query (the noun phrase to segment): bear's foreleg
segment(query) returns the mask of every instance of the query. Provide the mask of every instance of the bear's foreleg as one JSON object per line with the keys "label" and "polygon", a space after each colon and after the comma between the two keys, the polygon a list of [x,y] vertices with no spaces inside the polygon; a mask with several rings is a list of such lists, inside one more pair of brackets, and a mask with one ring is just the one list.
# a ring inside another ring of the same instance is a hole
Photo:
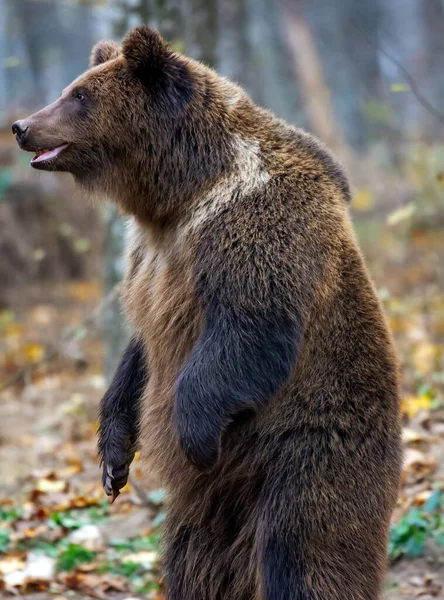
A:
{"label": "bear's foreleg", "polygon": [[275,311],[256,311],[252,315],[233,308],[217,307],[209,316],[205,327],[183,367],[176,386],[175,419],[180,444],[191,463],[200,470],[204,471],[212,467],[218,460],[221,450],[221,439],[224,429],[235,416],[243,411],[256,411],[266,404],[285,382],[295,365],[301,330],[300,321],[296,315],[292,318]]}
{"label": "bear's foreleg", "polygon": [[102,482],[106,493],[114,499],[119,495],[120,491],[127,481],[129,473],[129,467],[134,457],[138,438],[139,425],[140,400],[148,375],[147,365],[142,343],[137,338],[133,338],[129,343],[116,370],[111,385],[101,400],[99,422],[99,453],[103,467]]}

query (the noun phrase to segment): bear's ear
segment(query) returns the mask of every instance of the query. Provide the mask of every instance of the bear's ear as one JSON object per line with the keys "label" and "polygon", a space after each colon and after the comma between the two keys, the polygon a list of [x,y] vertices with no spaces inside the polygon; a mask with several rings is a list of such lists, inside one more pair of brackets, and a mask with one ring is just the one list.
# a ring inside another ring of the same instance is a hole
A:
{"label": "bear's ear", "polygon": [[90,57],[90,67],[94,67],[99,65],[110,60],[114,59],[118,57],[121,51],[120,46],[115,42],[111,40],[104,40],[97,43],[93,48]]}
{"label": "bear's ear", "polygon": [[145,25],[141,25],[132,29],[127,35],[123,42],[122,48],[123,54],[127,61],[129,69],[140,78],[145,81],[154,80],[161,76],[164,71],[168,66],[168,60],[172,57],[173,53],[161,36],[159,32]]}
{"label": "bear's ear", "polygon": [[141,25],[131,30],[123,41],[122,48],[123,55],[126,59],[130,71],[155,95],[160,95],[163,100],[167,99],[176,106],[182,106],[190,99],[193,89],[193,78],[185,59],[179,55],[164,41],[159,32],[145,25]]}

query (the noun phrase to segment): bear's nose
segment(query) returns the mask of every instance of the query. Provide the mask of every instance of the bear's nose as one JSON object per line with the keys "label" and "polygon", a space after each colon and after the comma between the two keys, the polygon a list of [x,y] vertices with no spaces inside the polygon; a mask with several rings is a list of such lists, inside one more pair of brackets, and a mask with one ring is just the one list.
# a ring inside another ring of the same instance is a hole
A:
{"label": "bear's nose", "polygon": [[15,134],[18,140],[22,139],[28,129],[28,128],[23,121],[16,121],[12,126],[12,130],[13,134]]}

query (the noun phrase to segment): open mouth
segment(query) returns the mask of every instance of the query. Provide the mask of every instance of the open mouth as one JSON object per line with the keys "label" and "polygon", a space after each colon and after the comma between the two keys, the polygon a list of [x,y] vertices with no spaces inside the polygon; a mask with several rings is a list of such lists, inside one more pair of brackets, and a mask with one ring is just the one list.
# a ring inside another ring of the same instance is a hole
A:
{"label": "open mouth", "polygon": [[45,149],[37,150],[35,155],[33,159],[31,160],[31,164],[35,164],[47,161],[55,158],[67,148],[69,144],[66,143],[64,144],[52,149]]}

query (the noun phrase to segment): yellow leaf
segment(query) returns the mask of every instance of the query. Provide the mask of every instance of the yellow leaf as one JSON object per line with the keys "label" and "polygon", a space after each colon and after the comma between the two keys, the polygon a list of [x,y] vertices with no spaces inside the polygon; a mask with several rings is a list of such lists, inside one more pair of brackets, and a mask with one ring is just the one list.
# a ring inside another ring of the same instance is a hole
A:
{"label": "yellow leaf", "polygon": [[28,362],[36,362],[42,359],[45,353],[45,347],[39,344],[35,343],[27,343],[23,348],[23,353],[25,357]]}
{"label": "yellow leaf", "polygon": [[419,396],[407,395],[401,401],[400,408],[401,406],[401,412],[406,415],[410,418],[414,418],[420,410],[429,410],[431,405],[431,399],[426,395]]}
{"label": "yellow leaf", "polygon": [[408,91],[410,90],[410,86],[408,84],[404,83],[395,83],[390,86],[390,90],[393,92],[403,92]]}
{"label": "yellow leaf", "polygon": [[353,200],[353,209],[360,211],[366,211],[372,208],[374,204],[374,198],[373,194],[371,190],[365,189],[359,189],[355,194]]}
{"label": "yellow leaf", "polygon": [[442,347],[438,344],[434,344],[427,342],[422,342],[417,344],[413,353],[413,362],[416,370],[422,374],[427,374],[433,372],[435,368],[437,360],[442,355]]}
{"label": "yellow leaf", "polygon": [[46,493],[57,492],[61,492],[65,491],[67,487],[67,483],[64,481],[56,480],[45,478],[36,481],[36,489],[41,492]]}
{"label": "yellow leaf", "polygon": [[390,225],[395,225],[405,220],[410,219],[413,215],[415,211],[415,207],[413,203],[410,203],[397,209],[390,214],[387,219],[387,223]]}
{"label": "yellow leaf", "polygon": [[81,465],[71,465],[73,466],[68,466],[61,469],[57,471],[57,477],[60,479],[69,479],[83,470]]}
{"label": "yellow leaf", "polygon": [[17,323],[10,323],[6,328],[5,333],[6,337],[11,338],[17,338],[23,335],[25,331],[25,328],[23,324]]}
{"label": "yellow leaf", "polygon": [[94,282],[77,281],[69,285],[69,293],[71,297],[78,301],[83,301],[85,302],[98,299],[102,295],[102,290],[101,286]]}

